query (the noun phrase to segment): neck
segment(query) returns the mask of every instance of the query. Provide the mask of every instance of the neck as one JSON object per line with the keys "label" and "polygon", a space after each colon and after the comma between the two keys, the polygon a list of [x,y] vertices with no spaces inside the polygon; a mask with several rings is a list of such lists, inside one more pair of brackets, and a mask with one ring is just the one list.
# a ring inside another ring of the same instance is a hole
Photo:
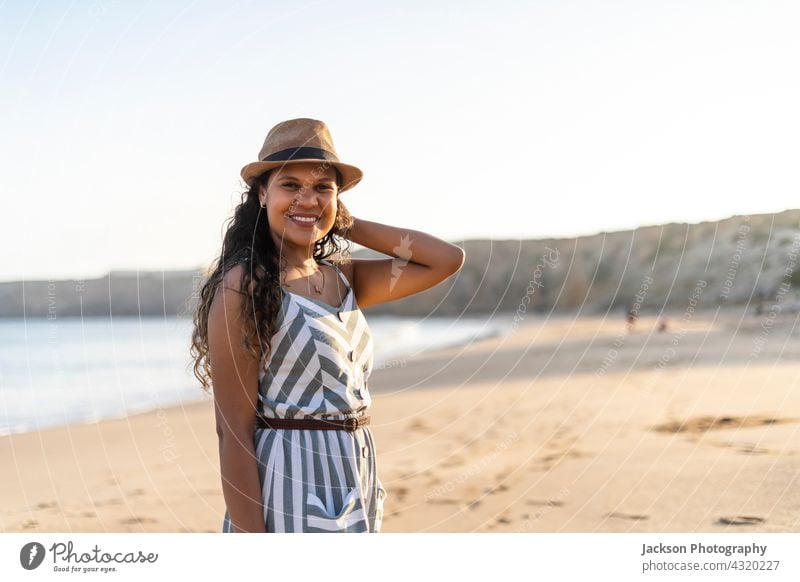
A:
{"label": "neck", "polygon": [[283,255],[282,259],[287,268],[292,268],[296,270],[305,272],[316,271],[318,263],[313,257],[295,258],[291,258]]}
{"label": "neck", "polygon": [[275,246],[279,254],[279,262],[289,268],[294,268],[303,271],[310,271],[316,269],[317,263],[313,255],[313,247],[304,247],[298,246],[284,240],[282,245],[280,240],[275,240]]}

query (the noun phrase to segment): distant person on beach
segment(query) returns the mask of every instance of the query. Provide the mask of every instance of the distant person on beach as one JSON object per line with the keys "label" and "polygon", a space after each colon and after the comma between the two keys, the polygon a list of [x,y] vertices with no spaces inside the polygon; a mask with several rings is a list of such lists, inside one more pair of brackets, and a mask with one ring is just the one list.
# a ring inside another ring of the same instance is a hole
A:
{"label": "distant person on beach", "polygon": [[[257,160],[242,167],[241,176],[248,187],[226,228],[221,253],[201,289],[192,340],[193,371],[206,391],[213,385],[222,487],[226,508],[222,523],[222,532],[379,532],[387,492],[377,474],[375,446],[367,415],[372,399],[366,384],[373,365],[373,339],[361,309],[411,296],[439,284],[463,267],[463,249],[426,233],[352,217],[340,196],[363,178],[361,169],[339,161],[328,127],[319,120],[301,118],[281,122],[269,131]],[[393,258],[352,259],[348,240]],[[403,170],[413,176],[414,167]],[[403,203],[393,198],[387,204]]]}
{"label": "distant person on beach", "polygon": [[638,311],[636,308],[635,304],[630,304],[627,310],[626,317],[626,329],[628,333],[632,333],[634,330],[638,315]]}
{"label": "distant person on beach", "polygon": [[668,325],[668,319],[665,315],[659,318],[657,329],[658,333],[663,333],[667,331]]}

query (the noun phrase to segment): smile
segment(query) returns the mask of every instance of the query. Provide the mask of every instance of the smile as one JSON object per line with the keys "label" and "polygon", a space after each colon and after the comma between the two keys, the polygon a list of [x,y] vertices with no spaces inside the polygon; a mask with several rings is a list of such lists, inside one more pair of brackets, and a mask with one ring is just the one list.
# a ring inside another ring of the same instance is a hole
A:
{"label": "smile", "polygon": [[308,227],[314,225],[319,221],[319,217],[299,215],[290,215],[289,217],[291,221],[300,226]]}

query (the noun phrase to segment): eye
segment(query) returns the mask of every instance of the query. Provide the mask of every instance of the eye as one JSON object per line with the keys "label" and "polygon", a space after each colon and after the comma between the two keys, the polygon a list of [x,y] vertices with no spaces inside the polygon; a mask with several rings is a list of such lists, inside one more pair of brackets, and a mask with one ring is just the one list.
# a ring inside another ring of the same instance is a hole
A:
{"label": "eye", "polygon": [[322,184],[317,187],[321,190],[328,191],[332,190],[332,187],[329,185]]}
{"label": "eye", "polygon": [[285,183],[282,185],[283,187],[289,189],[298,187],[297,186],[297,184],[292,182],[288,182],[290,183]]}

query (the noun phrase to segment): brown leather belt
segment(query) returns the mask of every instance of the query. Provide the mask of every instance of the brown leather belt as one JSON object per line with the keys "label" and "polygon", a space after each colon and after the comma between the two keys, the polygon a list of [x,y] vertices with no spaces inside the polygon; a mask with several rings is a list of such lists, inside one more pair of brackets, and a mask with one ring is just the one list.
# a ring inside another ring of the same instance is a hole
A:
{"label": "brown leather belt", "polygon": [[339,420],[329,419],[320,419],[300,418],[296,419],[276,418],[269,418],[259,414],[256,418],[256,425],[258,428],[291,429],[328,430],[344,430],[348,432],[353,432],[368,425],[370,421],[370,416],[353,417]]}

